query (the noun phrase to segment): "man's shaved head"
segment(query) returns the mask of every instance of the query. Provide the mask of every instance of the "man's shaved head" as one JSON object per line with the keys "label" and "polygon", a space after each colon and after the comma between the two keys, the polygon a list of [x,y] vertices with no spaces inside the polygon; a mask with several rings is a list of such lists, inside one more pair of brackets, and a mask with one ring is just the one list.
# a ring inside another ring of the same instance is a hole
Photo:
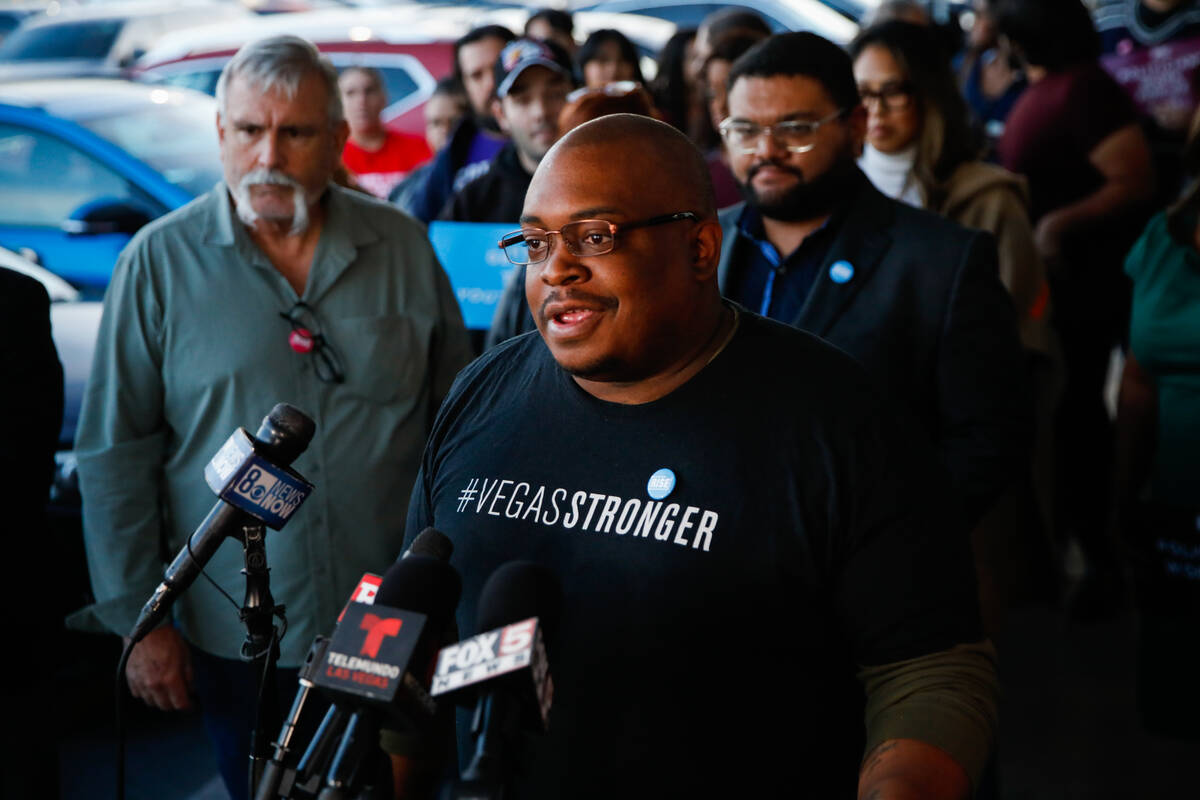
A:
{"label": "man's shaved head", "polygon": [[537,170],[539,174],[562,168],[561,162],[571,152],[570,160],[581,157],[588,161],[599,160],[608,162],[606,172],[613,183],[624,183],[631,195],[644,197],[653,203],[693,211],[703,219],[716,218],[716,206],[708,166],[700,152],[686,136],[672,126],[649,117],[632,114],[612,114],[593,120],[573,129],[548,152]]}

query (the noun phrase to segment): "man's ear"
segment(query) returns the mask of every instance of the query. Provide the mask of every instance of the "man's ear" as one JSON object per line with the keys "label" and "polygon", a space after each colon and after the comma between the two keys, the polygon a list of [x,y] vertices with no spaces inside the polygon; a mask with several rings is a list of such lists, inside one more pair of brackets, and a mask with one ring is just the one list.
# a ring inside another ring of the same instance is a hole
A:
{"label": "man's ear", "polygon": [[493,116],[496,120],[502,132],[510,136],[510,129],[503,111],[503,104],[500,99],[493,97],[490,102],[490,106]]}
{"label": "man's ear", "polygon": [[696,225],[691,238],[691,266],[694,274],[698,280],[703,281],[711,279],[715,276],[719,262],[723,235],[719,222],[715,218],[702,221]]}
{"label": "man's ear", "polygon": [[225,134],[221,113],[218,111],[216,115],[216,123],[219,145],[223,145]]}
{"label": "man's ear", "polygon": [[860,104],[848,112],[846,119],[846,125],[852,142],[852,152],[861,155],[866,137],[868,118],[868,113],[864,105]]}
{"label": "man's ear", "polygon": [[344,119],[335,126],[334,133],[337,151],[339,155],[343,152],[345,145],[350,133],[350,129],[348,123]]}

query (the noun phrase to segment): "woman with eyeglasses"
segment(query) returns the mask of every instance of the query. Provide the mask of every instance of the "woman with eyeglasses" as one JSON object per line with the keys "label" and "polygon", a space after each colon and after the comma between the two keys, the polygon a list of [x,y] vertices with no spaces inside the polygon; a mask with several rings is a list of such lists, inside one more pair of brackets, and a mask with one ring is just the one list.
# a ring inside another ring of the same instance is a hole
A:
{"label": "woman with eyeglasses", "polygon": [[1048,323],[1048,289],[1044,268],[1036,252],[1028,211],[1029,196],[1025,181],[1012,173],[979,160],[980,140],[970,126],[967,106],[960,93],[953,72],[927,27],[894,20],[866,30],[851,45],[855,76],[868,116],[867,139],[859,165],[881,192],[910,204],[931,210],[965,226],[989,231],[996,235],[1001,279],[1012,295],[1019,314],[1023,344],[1030,350],[1049,355],[1053,350]]}

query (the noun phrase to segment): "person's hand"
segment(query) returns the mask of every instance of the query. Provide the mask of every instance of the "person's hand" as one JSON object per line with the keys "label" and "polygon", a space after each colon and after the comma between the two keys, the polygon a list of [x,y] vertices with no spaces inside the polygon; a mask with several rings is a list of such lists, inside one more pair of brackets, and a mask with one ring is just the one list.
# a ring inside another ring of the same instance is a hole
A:
{"label": "person's hand", "polygon": [[1061,264],[1064,231],[1053,212],[1044,216],[1038,223],[1034,231],[1034,244],[1048,272],[1054,273]]}
{"label": "person's hand", "polygon": [[1169,102],[1155,105],[1150,108],[1151,115],[1160,127],[1169,132],[1186,133],[1193,116],[1193,109],[1187,106]]}
{"label": "person's hand", "polygon": [[126,677],[132,694],[149,705],[162,710],[184,710],[191,707],[190,690],[192,682],[192,667],[188,647],[176,630],[168,625],[152,631],[133,648],[126,667]]}

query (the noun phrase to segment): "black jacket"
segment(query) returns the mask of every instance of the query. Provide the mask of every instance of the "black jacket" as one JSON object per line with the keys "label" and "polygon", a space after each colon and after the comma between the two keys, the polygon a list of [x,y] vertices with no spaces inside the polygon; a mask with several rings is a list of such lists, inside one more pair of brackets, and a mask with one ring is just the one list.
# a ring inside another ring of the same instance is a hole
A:
{"label": "black jacket", "polygon": [[[1032,405],[1012,302],[998,278],[995,241],[988,233],[965,229],[936,215],[887,198],[860,175],[861,185],[837,233],[799,316],[785,322],[826,339],[858,359],[886,393],[903,405],[929,434],[940,451],[973,523],[1016,479],[1027,460],[1032,431]],[[723,291],[728,286],[731,270],[754,245],[738,234],[737,221],[743,207],[741,203],[720,213],[724,237],[718,273]]]}
{"label": "black jacket", "polygon": [[532,177],[519,162],[515,146],[509,142],[495,156],[486,172],[468,183],[450,199],[440,213],[437,219],[464,222],[512,222],[516,229],[522,212],[525,195]]}

